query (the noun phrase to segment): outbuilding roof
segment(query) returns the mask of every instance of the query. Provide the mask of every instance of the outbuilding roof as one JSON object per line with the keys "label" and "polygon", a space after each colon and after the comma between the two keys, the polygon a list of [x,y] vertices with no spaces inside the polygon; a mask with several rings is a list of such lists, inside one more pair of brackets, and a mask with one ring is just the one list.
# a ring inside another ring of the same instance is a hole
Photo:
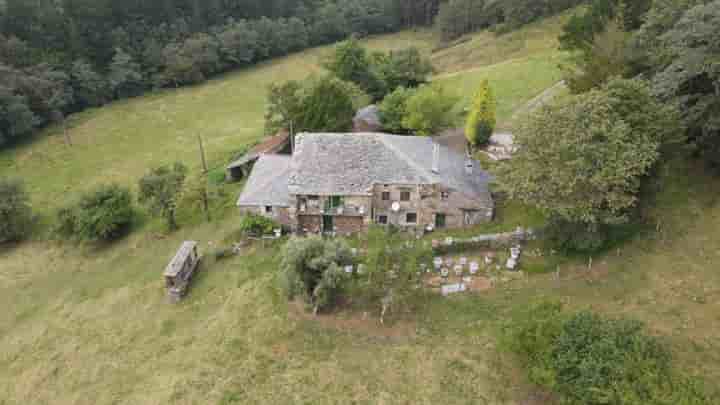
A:
{"label": "outbuilding roof", "polygon": [[236,205],[243,206],[273,206],[286,207],[290,206],[290,198],[288,188],[288,180],[290,172],[291,160],[291,155],[280,155],[269,154],[265,155],[261,155],[253,168],[252,172]]}

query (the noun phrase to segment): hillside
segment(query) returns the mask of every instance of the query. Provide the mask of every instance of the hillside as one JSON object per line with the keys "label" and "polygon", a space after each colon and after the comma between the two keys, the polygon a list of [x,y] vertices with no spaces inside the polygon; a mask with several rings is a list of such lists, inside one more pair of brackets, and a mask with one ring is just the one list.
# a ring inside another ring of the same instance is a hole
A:
{"label": "hillside", "polygon": [[[592,273],[585,270],[586,257],[563,259],[561,282],[541,270],[526,281],[510,284],[484,295],[429,300],[419,315],[399,314],[388,327],[381,327],[373,317],[350,313],[313,319],[285,301],[274,278],[279,259],[277,245],[256,246],[242,255],[218,262],[209,257],[187,300],[176,306],[167,305],[160,273],[183,239],[198,240],[206,253],[226,244],[237,229],[238,218],[232,206],[240,185],[223,186],[216,198],[214,220],[206,224],[185,209],[180,215],[181,230],[166,236],[156,221],[144,219],[129,236],[109,247],[82,246],[40,238],[0,251],[0,331],[0,404],[208,404],[367,403],[412,404],[518,404],[534,392],[510,358],[497,351],[497,331],[510,311],[543,296],[560,297],[574,308],[590,307],[608,314],[623,314],[646,321],[653,332],[667,338],[682,367],[712,383],[720,380],[720,276],[712,265],[720,259],[720,181],[680,159],[663,170],[661,193],[649,213],[658,225],[604,257],[596,257]],[[197,171],[200,166],[195,136],[203,136],[212,166],[221,166],[233,152],[261,137],[266,86],[271,83],[316,73],[327,47],[307,51],[224,76],[199,86],[165,91],[72,116],[68,128],[74,147],[65,146],[60,127],[53,127],[17,149],[0,152],[0,172],[24,178],[41,221],[47,224],[54,211],[93,185],[113,181],[134,187],[139,177],[152,165],[181,160]],[[430,55],[438,71],[434,80],[467,98],[482,78],[490,78],[498,94],[500,118],[510,127],[513,112],[559,80],[556,38],[561,16],[500,37],[483,31],[460,45],[433,52],[434,34],[423,30],[368,39],[367,44],[372,49],[395,49],[414,44]],[[504,207],[500,214],[501,226],[513,227],[533,218],[514,207]]]}

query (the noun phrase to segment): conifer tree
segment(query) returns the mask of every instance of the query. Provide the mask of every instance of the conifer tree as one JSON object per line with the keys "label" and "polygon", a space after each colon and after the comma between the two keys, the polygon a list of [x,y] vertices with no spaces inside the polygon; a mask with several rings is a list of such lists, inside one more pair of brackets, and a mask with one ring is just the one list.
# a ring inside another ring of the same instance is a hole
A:
{"label": "conifer tree", "polygon": [[484,80],[481,84],[479,89],[473,101],[473,103],[466,125],[466,137],[471,147],[475,147],[487,143],[492,135],[496,125],[496,101],[493,93],[488,81]]}

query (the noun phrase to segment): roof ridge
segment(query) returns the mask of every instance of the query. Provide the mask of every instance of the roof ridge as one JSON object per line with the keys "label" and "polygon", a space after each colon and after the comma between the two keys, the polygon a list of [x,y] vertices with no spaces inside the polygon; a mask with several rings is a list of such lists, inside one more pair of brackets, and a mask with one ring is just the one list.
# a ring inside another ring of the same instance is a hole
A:
{"label": "roof ridge", "polygon": [[[431,174],[428,170],[421,166],[414,160],[408,156],[403,152],[386,140],[387,136],[383,134],[378,134],[377,137],[383,145],[387,148],[402,160],[414,169],[418,171],[421,175],[430,181],[436,181],[435,176]],[[396,134],[391,136],[397,136]]]}

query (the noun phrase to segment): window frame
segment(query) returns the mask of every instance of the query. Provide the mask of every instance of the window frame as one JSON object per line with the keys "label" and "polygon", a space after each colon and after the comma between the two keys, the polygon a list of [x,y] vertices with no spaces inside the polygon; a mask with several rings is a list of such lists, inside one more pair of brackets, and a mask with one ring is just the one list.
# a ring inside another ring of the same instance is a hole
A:
{"label": "window frame", "polygon": [[[417,224],[418,222],[418,214],[415,212],[407,212],[405,216],[405,223],[408,224]],[[413,216],[414,220],[412,221],[410,221],[410,217]]]}
{"label": "window frame", "polygon": [[[378,215],[376,219],[377,224],[382,225],[388,225],[389,223],[389,216],[384,214],[380,214],[382,215]],[[383,220],[384,218],[384,222]]]}
{"label": "window frame", "polygon": [[[400,194],[400,201],[405,202],[411,201],[412,195],[411,191],[401,191]],[[406,197],[408,198],[405,198]]]}
{"label": "window frame", "polygon": [[391,199],[391,193],[388,191],[383,191],[381,194],[381,200],[384,201],[390,201]]}

